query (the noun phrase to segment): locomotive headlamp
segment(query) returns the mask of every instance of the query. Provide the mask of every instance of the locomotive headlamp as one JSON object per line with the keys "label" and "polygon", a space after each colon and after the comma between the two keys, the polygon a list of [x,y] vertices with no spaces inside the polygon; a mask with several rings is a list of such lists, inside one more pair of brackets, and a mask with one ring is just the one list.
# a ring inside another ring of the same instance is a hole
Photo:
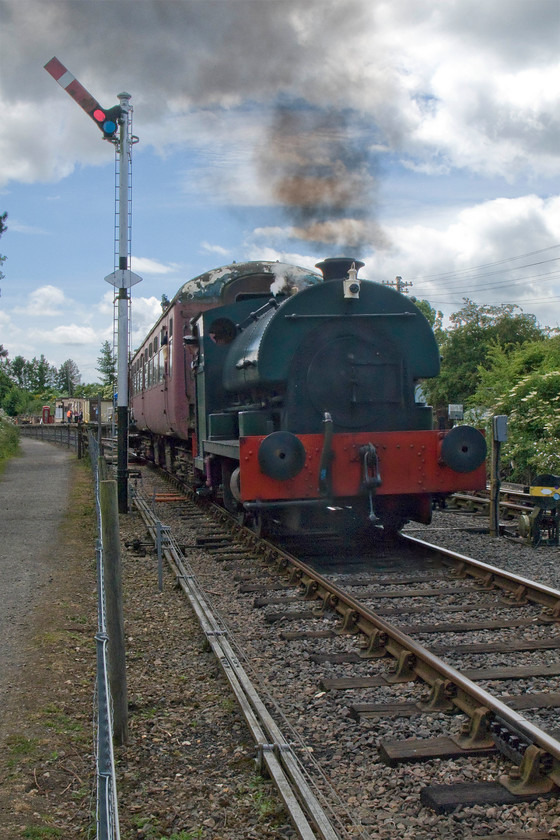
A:
{"label": "locomotive headlamp", "polygon": [[360,292],[360,282],[357,277],[357,272],[355,263],[353,262],[351,267],[348,271],[348,276],[343,280],[344,290],[344,299],[358,299]]}

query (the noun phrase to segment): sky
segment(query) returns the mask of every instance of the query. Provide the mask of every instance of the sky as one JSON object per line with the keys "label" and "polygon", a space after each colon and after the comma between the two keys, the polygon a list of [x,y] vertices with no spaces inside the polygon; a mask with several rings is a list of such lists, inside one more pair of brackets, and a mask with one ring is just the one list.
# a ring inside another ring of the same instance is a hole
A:
{"label": "sky", "polygon": [[12,358],[45,356],[52,366],[75,360],[85,383],[98,382],[97,363],[104,340],[113,341],[113,287],[103,279],[115,268],[115,152],[92,120],[43,68],[55,55],[105,108],[118,104],[118,93],[129,92],[133,114],[131,268],[144,279],[132,289],[132,347],[137,346],[159,314],[162,294],[171,299],[185,281],[207,270],[234,261],[276,259],[310,268],[327,256],[347,255],[365,262],[359,277],[385,283],[402,276],[409,294],[428,301],[448,318],[468,298],[479,304],[516,304],[543,326],[560,327],[560,0],[170,0],[0,0],[0,212],[8,212],[8,229],[0,241],[4,278],[0,282],[0,342]]}

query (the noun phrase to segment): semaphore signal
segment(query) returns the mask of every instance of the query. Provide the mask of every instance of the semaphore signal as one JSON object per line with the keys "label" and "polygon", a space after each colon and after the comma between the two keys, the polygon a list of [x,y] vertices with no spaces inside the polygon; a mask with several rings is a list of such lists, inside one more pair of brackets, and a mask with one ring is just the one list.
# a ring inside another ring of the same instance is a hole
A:
{"label": "semaphore signal", "polygon": [[130,134],[130,94],[124,92],[117,95],[121,103],[109,109],[103,108],[97,101],[57,58],[53,57],[44,67],[47,71],[90,117],[102,131],[104,139],[111,141],[115,147],[119,178],[117,200],[118,214],[118,267],[104,279],[115,287],[115,303],[118,307],[118,375],[116,399],[117,403],[117,469],[118,505],[120,513],[128,513],[128,386],[129,324],[130,288],[143,280],[140,276],[132,272],[129,267],[129,244],[130,240],[129,211],[129,167],[131,163],[131,146],[139,140]]}
{"label": "semaphore signal", "polygon": [[97,125],[103,133],[105,139],[112,141],[115,137],[119,126],[124,118],[124,112],[120,104],[107,109],[103,108],[99,103],[55,56],[43,67],[57,82],[77,103],[91,118]]}

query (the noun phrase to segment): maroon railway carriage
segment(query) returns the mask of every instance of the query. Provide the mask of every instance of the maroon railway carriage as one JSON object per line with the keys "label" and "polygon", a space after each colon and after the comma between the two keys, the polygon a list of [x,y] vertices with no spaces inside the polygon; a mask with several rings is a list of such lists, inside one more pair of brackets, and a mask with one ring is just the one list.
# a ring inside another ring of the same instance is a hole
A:
{"label": "maroon railway carriage", "polygon": [[130,366],[130,405],[133,430],[140,433],[133,441],[145,457],[184,477],[191,473],[192,458],[196,444],[196,412],[195,379],[192,364],[197,353],[196,347],[183,344],[183,337],[191,334],[191,321],[205,311],[220,306],[267,296],[287,287],[294,291],[321,281],[320,275],[299,267],[271,261],[260,261],[227,265],[204,273],[185,283],[171,301],[133,356]]}

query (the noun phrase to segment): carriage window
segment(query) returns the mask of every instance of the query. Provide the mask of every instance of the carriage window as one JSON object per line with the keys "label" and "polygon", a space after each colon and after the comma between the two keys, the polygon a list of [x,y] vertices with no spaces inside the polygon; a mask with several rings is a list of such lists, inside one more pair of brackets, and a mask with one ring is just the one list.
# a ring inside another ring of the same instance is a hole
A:
{"label": "carriage window", "polygon": [[171,378],[172,377],[173,367],[173,321],[172,317],[169,322],[169,330],[167,340],[167,361],[168,377]]}

